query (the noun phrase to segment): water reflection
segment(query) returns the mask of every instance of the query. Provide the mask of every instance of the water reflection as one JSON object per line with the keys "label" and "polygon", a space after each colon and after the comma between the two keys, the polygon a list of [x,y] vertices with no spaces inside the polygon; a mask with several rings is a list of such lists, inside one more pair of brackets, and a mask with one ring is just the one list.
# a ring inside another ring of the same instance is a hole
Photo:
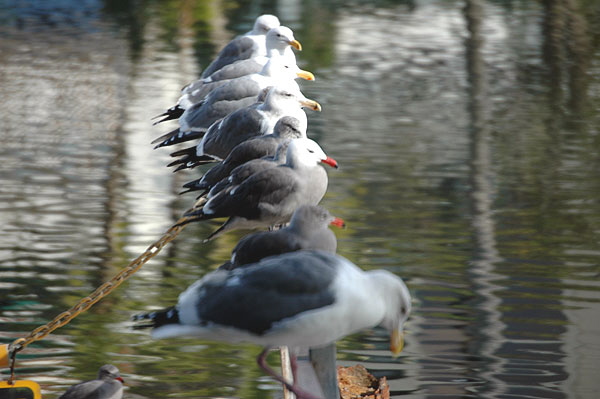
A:
{"label": "water reflection", "polygon": [[504,339],[503,332],[506,328],[500,311],[501,301],[496,292],[500,287],[494,282],[503,277],[495,272],[495,265],[502,261],[497,249],[495,221],[493,217],[492,206],[495,189],[492,183],[494,176],[492,171],[491,132],[489,121],[490,115],[488,97],[486,68],[483,57],[483,6],[479,0],[469,0],[465,8],[465,18],[469,35],[466,40],[466,68],[468,75],[469,112],[470,116],[471,155],[470,166],[472,221],[472,228],[474,232],[475,253],[469,267],[470,279],[478,306],[481,314],[477,315],[476,322],[470,329],[474,342],[469,345],[471,353],[479,357],[477,363],[484,363],[480,368],[480,386],[476,391],[497,397],[507,392],[507,385],[499,376],[506,366],[506,360],[497,355]]}
{"label": "water reflection", "polygon": [[[149,141],[172,126],[151,127],[150,118],[175,102],[179,88],[194,78],[229,36],[248,30],[256,14],[272,11],[294,29],[304,46],[299,62],[317,75],[317,82],[303,82],[303,92],[323,104],[323,113],[310,115],[309,133],[341,164],[341,170],[330,172],[330,189],[323,204],[348,222],[348,229],[337,233],[340,253],[366,268],[387,268],[405,277],[415,299],[405,354],[392,362],[387,353],[384,331],[376,330],[353,335],[339,343],[340,365],[362,362],[375,374],[388,376],[394,397],[593,397],[595,364],[600,360],[597,337],[600,212],[598,124],[598,11],[593,4],[559,0],[532,2],[455,1],[303,2],[85,1],[0,5],[0,105],[1,159],[0,342],[8,342],[54,317],[108,278],[156,239],[193,200],[177,195],[182,183],[197,176],[197,171],[173,175],[164,166],[169,160],[168,151],[152,151]],[[222,262],[243,233],[234,233],[203,246],[200,242],[214,226],[193,225],[128,283],[76,320],[20,355],[20,373],[43,384],[45,397],[54,398],[68,385],[92,377],[100,364],[113,363],[121,369],[128,383],[127,397],[265,397],[265,391],[277,396],[280,388],[262,375],[254,363],[259,348],[197,341],[156,342],[130,328],[129,317],[136,312],[172,303],[184,287]]]}

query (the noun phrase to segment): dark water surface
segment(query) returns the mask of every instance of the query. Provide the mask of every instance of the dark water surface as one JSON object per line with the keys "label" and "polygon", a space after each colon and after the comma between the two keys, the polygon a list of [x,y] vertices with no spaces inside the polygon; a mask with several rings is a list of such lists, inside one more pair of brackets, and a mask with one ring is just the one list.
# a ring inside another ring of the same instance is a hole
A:
{"label": "dark water surface", "polygon": [[[414,311],[407,328],[407,348],[397,360],[390,359],[385,332],[373,329],[339,342],[338,356],[340,365],[364,364],[374,374],[388,377],[394,398],[594,398],[599,397],[600,329],[600,2],[583,0],[509,1],[379,1],[372,3],[315,1],[247,2],[73,0],[0,2],[0,343],[8,343],[48,321],[100,285],[157,239],[193,201],[192,196],[178,196],[182,183],[197,177],[200,171],[174,174],[165,167],[169,151],[151,149],[150,141],[174,126],[151,126],[150,118],[176,102],[179,89],[192,79],[230,36],[248,30],[258,13],[272,12],[293,29],[305,48],[298,56],[302,66],[316,74],[317,81],[302,83],[305,94],[323,104],[323,113],[310,113],[309,133],[342,167],[329,171],[330,187],[323,204],[349,226],[338,232],[339,253],[365,268],[385,268],[403,276],[413,294]],[[117,364],[127,381],[126,398],[232,397],[259,398],[279,395],[280,390],[253,362],[260,348],[190,340],[152,341],[146,332],[132,331],[130,317],[138,312],[171,304],[188,284],[221,264],[243,233],[233,233],[207,244],[200,243],[215,225],[190,225],[175,241],[118,290],[66,326],[28,348],[19,355],[19,375],[41,383],[45,398],[56,398],[70,384],[93,377],[101,363]]]}

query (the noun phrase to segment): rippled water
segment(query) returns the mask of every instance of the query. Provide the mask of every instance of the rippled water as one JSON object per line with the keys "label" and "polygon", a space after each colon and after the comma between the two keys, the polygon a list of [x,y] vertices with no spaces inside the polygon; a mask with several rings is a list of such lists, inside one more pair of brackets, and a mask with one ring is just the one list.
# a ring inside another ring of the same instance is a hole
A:
{"label": "rippled water", "polygon": [[[179,88],[194,78],[214,53],[231,35],[248,30],[256,14],[273,12],[294,29],[305,50],[298,55],[303,67],[316,73],[317,81],[303,83],[303,92],[323,104],[323,113],[310,113],[309,133],[342,167],[329,173],[331,186],[322,204],[349,224],[347,230],[337,231],[339,252],[364,268],[387,268],[405,278],[415,301],[402,357],[390,359],[383,330],[366,331],[338,342],[339,365],[363,364],[376,375],[389,377],[393,398],[596,398],[600,387],[596,374],[600,358],[600,178],[600,63],[598,6],[593,2],[554,0],[539,4],[535,2],[454,1],[314,2],[210,3],[186,1],[66,1],[0,3],[0,199],[0,342],[7,343],[49,320],[103,283],[158,238],[193,200],[178,194],[181,184],[198,176],[198,171],[174,174],[167,169],[168,151],[153,150],[150,141],[173,126],[152,127],[149,119],[175,102]],[[55,398],[70,384],[93,377],[99,365],[114,362],[126,376],[128,398],[189,397],[264,397],[281,390],[254,365],[259,347],[218,344],[196,340],[152,341],[145,332],[132,331],[130,316],[143,310],[172,304],[185,286],[223,262],[242,233],[232,233],[206,245],[201,243],[213,225],[193,225],[122,287],[72,322],[19,355],[19,374],[42,384],[44,397]]]}

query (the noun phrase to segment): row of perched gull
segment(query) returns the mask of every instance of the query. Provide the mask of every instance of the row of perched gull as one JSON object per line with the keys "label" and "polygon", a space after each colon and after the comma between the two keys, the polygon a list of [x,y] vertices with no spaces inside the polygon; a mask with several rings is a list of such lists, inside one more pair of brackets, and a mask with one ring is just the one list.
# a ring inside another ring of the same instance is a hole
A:
{"label": "row of perched gull", "polygon": [[[230,342],[251,342],[265,347],[256,361],[264,370],[301,398],[315,397],[294,383],[288,382],[266,365],[266,355],[271,348],[286,346],[292,348],[317,348],[329,345],[349,334],[379,325],[391,332],[391,351],[397,355],[403,347],[402,329],[411,309],[411,297],[402,279],[384,270],[364,271],[336,253],[337,241],[329,225],[343,226],[343,222],[318,205],[327,190],[328,180],[323,164],[337,168],[337,162],[329,157],[316,142],[307,137],[307,119],[304,108],[320,111],[321,105],[303,96],[295,79],[315,80],[313,74],[299,69],[293,49],[302,50],[290,28],[281,25],[274,15],[263,15],[257,18],[252,30],[227,44],[198,80],[184,87],[178,103],[163,114],[157,123],[177,119],[179,127],[153,141],[157,148],[195,141],[192,146],[174,152],[176,170],[189,169],[206,164],[215,164],[200,178],[185,184],[186,192],[197,192],[199,196],[192,209],[186,213],[189,222],[227,217],[224,224],[209,236],[207,241],[233,229],[264,229],[244,237],[233,249],[231,260],[194,283],[181,294],[175,306],[135,317],[140,328],[153,327],[152,336],[156,338],[187,336]],[[73,386],[60,398],[81,399],[92,390],[103,395],[93,397],[117,399],[123,394],[119,373],[108,365],[100,370],[99,380]]]}

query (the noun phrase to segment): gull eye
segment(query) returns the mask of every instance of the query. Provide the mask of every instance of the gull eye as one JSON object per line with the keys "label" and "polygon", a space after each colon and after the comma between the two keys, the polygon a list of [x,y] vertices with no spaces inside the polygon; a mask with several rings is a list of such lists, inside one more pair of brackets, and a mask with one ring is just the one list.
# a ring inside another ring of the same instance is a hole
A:
{"label": "gull eye", "polygon": [[308,149],[309,154],[310,153],[314,153],[314,150]]}

